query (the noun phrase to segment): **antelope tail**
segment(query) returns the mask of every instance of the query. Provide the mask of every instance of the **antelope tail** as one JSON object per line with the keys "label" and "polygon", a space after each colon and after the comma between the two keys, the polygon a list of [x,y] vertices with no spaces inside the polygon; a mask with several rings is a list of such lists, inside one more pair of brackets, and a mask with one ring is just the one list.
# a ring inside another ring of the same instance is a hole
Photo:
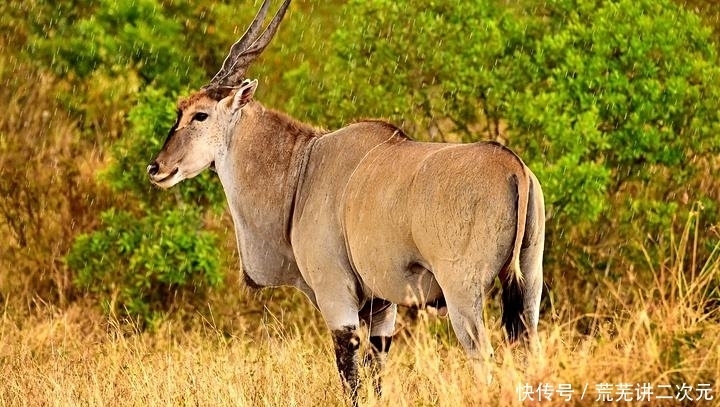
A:
{"label": "antelope tail", "polygon": [[527,221],[531,183],[532,182],[524,167],[520,175],[514,175],[517,191],[517,217],[516,232],[510,267],[511,267],[511,274],[510,278],[515,280],[519,285],[523,280],[523,276],[520,265],[520,258],[522,246],[524,240]]}

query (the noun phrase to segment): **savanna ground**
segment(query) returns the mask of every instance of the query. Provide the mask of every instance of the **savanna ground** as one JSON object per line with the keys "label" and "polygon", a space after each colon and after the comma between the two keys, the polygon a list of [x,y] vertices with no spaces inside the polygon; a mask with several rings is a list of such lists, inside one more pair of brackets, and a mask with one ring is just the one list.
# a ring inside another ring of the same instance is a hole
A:
{"label": "savanna ground", "polygon": [[[378,399],[367,384],[363,389],[364,405],[440,406],[479,405],[535,405],[577,405],[604,404],[613,401],[633,405],[718,405],[717,389],[720,385],[720,329],[716,304],[708,303],[712,276],[720,271],[718,252],[705,264],[692,264],[695,241],[690,221],[683,234],[673,242],[662,265],[647,264],[657,278],[654,286],[637,286],[630,276],[617,284],[599,287],[596,312],[585,315],[572,315],[563,305],[543,314],[540,329],[541,352],[528,357],[522,348],[510,348],[504,344],[496,306],[489,304],[487,315],[496,349],[496,360],[490,367],[494,379],[490,385],[478,380],[452,335],[448,320],[421,311],[415,316],[403,312],[383,380],[385,393]],[[330,337],[319,316],[299,293],[283,289],[256,293],[241,288],[224,307],[235,314],[215,316],[211,307],[190,316],[190,327],[172,319],[162,324],[156,333],[134,332],[132,326],[94,312],[91,305],[79,303],[63,309],[39,303],[31,316],[7,312],[7,299],[0,321],[0,358],[3,368],[0,405],[133,405],[144,406],[165,405],[312,406],[345,404],[333,360]],[[692,265],[698,273],[691,282],[686,280],[682,264]],[[649,387],[653,394],[641,401],[638,390]],[[221,326],[216,318],[232,325]]]}

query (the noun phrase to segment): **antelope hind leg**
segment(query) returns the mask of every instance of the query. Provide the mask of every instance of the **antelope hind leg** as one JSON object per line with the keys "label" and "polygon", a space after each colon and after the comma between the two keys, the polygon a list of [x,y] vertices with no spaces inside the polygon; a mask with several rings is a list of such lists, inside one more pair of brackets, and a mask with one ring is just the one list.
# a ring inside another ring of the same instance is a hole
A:
{"label": "antelope hind leg", "polygon": [[369,331],[369,339],[370,345],[367,350],[363,360],[364,364],[370,368],[374,389],[377,396],[381,396],[382,392],[382,382],[381,375],[386,363],[388,353],[390,348],[395,327],[397,309],[397,305],[383,300],[376,300],[370,305],[370,309],[363,309],[360,314],[361,320],[367,324]]}

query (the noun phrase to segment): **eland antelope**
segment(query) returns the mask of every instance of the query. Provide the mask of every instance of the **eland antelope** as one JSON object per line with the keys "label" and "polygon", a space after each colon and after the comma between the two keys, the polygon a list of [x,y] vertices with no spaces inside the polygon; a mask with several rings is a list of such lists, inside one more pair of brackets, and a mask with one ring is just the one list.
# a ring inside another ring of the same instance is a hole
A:
{"label": "eland antelope", "polygon": [[245,78],[245,71],[271,41],[291,1],[285,0],[265,30],[261,31],[270,3],[265,0],[249,28],[231,48],[219,72],[201,89],[179,103],[177,119],[156,159],[146,168],[151,181],[160,188],[169,188],[210,168],[216,172],[223,187],[233,219],[245,281],[256,287],[291,285],[303,291],[321,313],[333,335],[337,368],[353,402],[357,403],[359,335],[361,321],[369,327],[369,359],[374,370],[382,367],[394,333],[397,305],[413,307],[432,306],[449,315],[454,332],[471,359],[489,359],[493,352],[483,321],[483,303],[490,287],[499,276],[502,286],[503,323],[510,341],[536,333],[541,295],[545,216],[542,190],[535,176],[517,155],[502,145],[490,142],[463,144],[414,142],[397,127],[381,120],[360,121],[328,133],[297,121],[253,100],[259,82]]}

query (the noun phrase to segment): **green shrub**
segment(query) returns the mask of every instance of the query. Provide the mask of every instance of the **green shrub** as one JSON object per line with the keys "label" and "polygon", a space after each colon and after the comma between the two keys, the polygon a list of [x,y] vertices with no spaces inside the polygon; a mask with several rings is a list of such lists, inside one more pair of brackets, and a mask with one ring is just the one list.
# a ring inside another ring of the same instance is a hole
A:
{"label": "green shrub", "polygon": [[[506,117],[514,131],[527,141],[522,146],[530,163],[536,163],[537,173],[547,184],[546,195],[563,223],[586,219],[592,221],[610,209],[611,201],[607,199],[629,183],[650,184],[661,182],[657,195],[641,197],[650,201],[645,208],[656,207],[660,213],[672,213],[672,203],[666,206],[666,195],[684,186],[698,175],[698,166],[684,165],[695,158],[712,156],[719,148],[720,71],[716,51],[710,39],[710,31],[703,26],[699,18],[668,1],[629,1],[552,0],[544,4],[544,9],[527,23],[543,34],[527,37],[523,47],[502,63],[513,67],[512,77],[521,79],[521,85],[507,95]],[[658,167],[673,168],[669,178],[658,180]],[[671,217],[665,217],[662,229],[670,227]]]}
{"label": "green shrub", "polygon": [[163,314],[188,304],[196,304],[205,297],[210,288],[216,287],[222,283],[217,238],[213,233],[203,231],[199,212],[188,208],[177,210],[170,210],[157,214],[150,213],[139,218],[129,213],[112,210],[106,211],[102,216],[103,228],[93,233],[80,235],[76,240],[67,257],[67,264],[77,272],[75,283],[78,287],[98,295],[106,312],[121,317],[128,317],[144,326],[153,326]]}
{"label": "green shrub", "polygon": [[[208,174],[188,183],[181,193],[161,196],[147,181],[145,168],[157,153],[175,118],[175,107],[179,96],[197,88],[210,76],[203,63],[219,64],[233,36],[232,29],[210,37],[205,34],[216,22],[221,24],[232,17],[226,6],[200,6],[184,1],[173,4],[164,4],[156,0],[128,0],[118,1],[103,0],[91,3],[79,2],[72,12],[75,22],[61,20],[47,22],[48,28],[36,33],[30,52],[36,60],[45,60],[57,76],[64,79],[68,85],[67,91],[57,95],[68,109],[74,112],[84,130],[88,147],[108,149],[113,157],[109,170],[104,172],[104,178],[114,189],[128,198],[156,208],[166,202],[171,208],[181,201],[220,206],[224,201],[219,183],[208,182]],[[139,202],[125,202],[127,207]],[[41,2],[40,8],[51,7]]]}

